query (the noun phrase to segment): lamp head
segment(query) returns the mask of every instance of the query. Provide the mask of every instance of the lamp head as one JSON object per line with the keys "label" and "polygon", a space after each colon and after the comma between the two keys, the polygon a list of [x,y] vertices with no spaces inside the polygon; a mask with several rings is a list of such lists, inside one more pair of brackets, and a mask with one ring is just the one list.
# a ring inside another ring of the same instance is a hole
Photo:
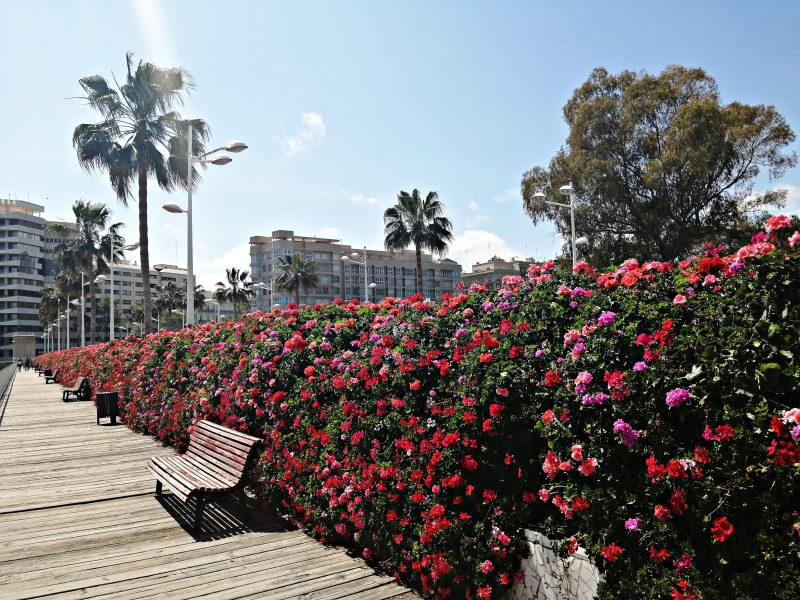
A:
{"label": "lamp head", "polygon": [[161,207],[168,212],[176,214],[179,214],[187,212],[187,211],[183,209],[179,206],[175,204],[166,204]]}
{"label": "lamp head", "polygon": [[247,144],[241,140],[233,140],[226,146],[225,150],[229,152],[236,153],[242,152],[248,148]]}
{"label": "lamp head", "polygon": [[368,287],[373,289],[377,287],[377,285],[374,281],[373,283],[370,283]]}
{"label": "lamp head", "polygon": [[140,242],[136,242],[136,243],[124,246],[123,247],[122,249],[126,251],[130,251],[138,249],[140,246]]}
{"label": "lamp head", "polygon": [[217,165],[225,165],[232,162],[232,158],[226,155],[221,155],[208,161],[212,164]]}
{"label": "lamp head", "polygon": [[575,240],[576,245],[587,245],[589,242],[588,238],[583,236],[578,238]]}
{"label": "lamp head", "polygon": [[574,193],[574,190],[570,182],[570,184],[569,184],[559,187],[559,193],[563,196],[569,196]]}
{"label": "lamp head", "polygon": [[533,199],[539,201],[545,200],[546,198],[545,194],[540,191],[541,192],[537,192],[533,195]]}
{"label": "lamp head", "polygon": [[350,261],[350,257],[346,256],[342,256],[341,259],[343,261],[348,262]]}
{"label": "lamp head", "polygon": [[361,258],[361,255],[356,252],[352,252],[350,256],[353,258]]}

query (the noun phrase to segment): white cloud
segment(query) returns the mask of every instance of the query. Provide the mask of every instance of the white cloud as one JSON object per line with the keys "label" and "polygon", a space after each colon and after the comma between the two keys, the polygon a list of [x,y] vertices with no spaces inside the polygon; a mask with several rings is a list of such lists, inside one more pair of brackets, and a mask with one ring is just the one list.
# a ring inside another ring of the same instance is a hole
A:
{"label": "white cloud", "polygon": [[456,235],[450,247],[449,256],[461,263],[465,271],[471,271],[471,265],[476,262],[483,262],[495,255],[505,259],[518,258],[523,257],[523,253],[513,248],[497,234],[487,231],[474,229],[465,231],[460,235]]}
{"label": "white cloud", "polygon": [[480,206],[474,199],[470,199],[468,205],[469,213],[466,219],[466,225],[470,228],[475,228],[490,220],[490,216],[482,211]]}
{"label": "white cloud", "polygon": [[209,261],[199,261],[195,266],[195,279],[198,284],[202,284],[205,289],[210,290],[215,289],[216,282],[225,280],[226,270],[234,267],[240,270],[250,270],[250,248],[249,244],[242,244],[233,247],[222,255]]}
{"label": "white cloud", "polygon": [[506,190],[496,195],[492,198],[492,202],[499,203],[504,203],[519,199],[519,191],[511,189],[513,190]]}
{"label": "white cloud", "polygon": [[328,238],[341,239],[342,234],[337,228],[333,227],[327,227],[322,229],[318,232],[317,237]]}
{"label": "white cloud", "polygon": [[326,126],[321,115],[313,112],[306,112],[301,115],[301,120],[303,127],[296,135],[284,138],[280,141],[284,147],[284,154],[289,157],[306,152],[318,144],[326,134]]}
{"label": "white cloud", "polygon": [[778,212],[783,214],[800,214],[800,187],[786,184],[779,187],[788,191],[785,207]]}
{"label": "white cloud", "polygon": [[358,205],[377,205],[381,203],[381,200],[378,198],[364,195],[359,193],[360,194],[351,194],[349,197],[351,203]]}

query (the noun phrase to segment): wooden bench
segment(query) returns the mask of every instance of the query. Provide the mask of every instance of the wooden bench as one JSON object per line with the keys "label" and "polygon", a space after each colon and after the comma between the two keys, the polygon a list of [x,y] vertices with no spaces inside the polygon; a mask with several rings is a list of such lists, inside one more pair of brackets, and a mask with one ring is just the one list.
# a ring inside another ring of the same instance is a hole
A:
{"label": "wooden bench", "polygon": [[166,484],[176,496],[185,502],[194,497],[196,502],[194,525],[195,531],[200,531],[204,508],[210,495],[231,492],[243,483],[246,468],[255,447],[262,440],[207,421],[200,421],[191,436],[188,450],[184,455],[168,457],[160,456],[148,460],[147,469],[157,478],[156,495],[162,494],[162,483]]}
{"label": "wooden bench", "polygon": [[72,387],[62,387],[62,399],[65,403],[69,400],[70,396],[75,396],[75,400],[87,400],[91,398],[91,394],[92,392],[90,384],[86,377],[78,377],[75,383]]}
{"label": "wooden bench", "polygon": [[45,374],[45,383],[48,384],[51,382],[55,382],[58,383],[58,379],[59,371],[58,369],[54,370],[50,376],[46,372]]}

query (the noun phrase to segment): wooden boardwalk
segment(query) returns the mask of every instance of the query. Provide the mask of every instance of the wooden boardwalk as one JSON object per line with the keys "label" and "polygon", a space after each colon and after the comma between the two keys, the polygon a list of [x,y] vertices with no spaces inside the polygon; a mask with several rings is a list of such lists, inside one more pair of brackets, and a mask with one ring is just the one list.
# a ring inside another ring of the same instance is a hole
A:
{"label": "wooden boardwalk", "polygon": [[325,547],[273,515],[259,514],[249,523],[243,521],[240,507],[228,502],[209,504],[201,533],[191,534],[191,511],[167,492],[161,499],[154,496],[154,481],[144,466],[150,456],[174,452],[122,426],[97,426],[91,402],[61,402],[60,385],[48,385],[32,371],[17,374],[0,428],[0,599],[52,597],[64,598],[183,598],[356,599],[417,598],[414,594],[339,549]]}

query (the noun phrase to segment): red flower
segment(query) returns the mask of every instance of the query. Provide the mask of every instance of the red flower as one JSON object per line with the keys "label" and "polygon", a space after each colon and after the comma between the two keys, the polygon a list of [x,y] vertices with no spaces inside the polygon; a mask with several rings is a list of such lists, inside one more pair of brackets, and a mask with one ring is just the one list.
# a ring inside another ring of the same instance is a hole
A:
{"label": "red flower", "polygon": [[562,380],[562,376],[556,371],[550,371],[546,372],[544,381],[543,385],[547,387],[556,387]]}
{"label": "red flower", "polygon": [[499,416],[504,409],[505,411],[505,406],[501,404],[491,404],[490,407],[490,415],[495,416]]}
{"label": "red flower", "polygon": [[422,383],[418,380],[416,379],[409,384],[409,388],[413,391],[418,391]]}
{"label": "red flower", "polygon": [[478,468],[478,463],[469,455],[465,455],[461,461],[461,465],[465,470],[470,471],[474,471]]}
{"label": "red flower", "polygon": [[482,353],[479,357],[479,362],[487,364],[492,362],[493,356],[492,354],[487,352],[488,353]]}
{"label": "red flower", "polygon": [[650,546],[649,551],[650,557],[653,561],[658,563],[663,562],[668,559],[672,555],[665,549],[656,549],[654,546]]}
{"label": "red flower", "polygon": [[716,542],[724,542],[733,534],[734,528],[732,524],[726,519],[728,518],[724,516],[714,520],[711,532],[713,537]]}
{"label": "red flower", "polygon": [[617,562],[620,556],[624,553],[624,549],[612,542],[611,544],[605,547],[601,550],[601,554],[603,558],[610,562]]}
{"label": "red flower", "polygon": [[667,506],[659,504],[654,507],[654,515],[659,521],[666,522],[671,517],[671,513],[669,508]]}
{"label": "red flower", "polygon": [[670,500],[670,504],[671,512],[677,515],[681,515],[687,510],[688,506],[685,497],[685,491],[681,489],[677,489],[672,492]]}

